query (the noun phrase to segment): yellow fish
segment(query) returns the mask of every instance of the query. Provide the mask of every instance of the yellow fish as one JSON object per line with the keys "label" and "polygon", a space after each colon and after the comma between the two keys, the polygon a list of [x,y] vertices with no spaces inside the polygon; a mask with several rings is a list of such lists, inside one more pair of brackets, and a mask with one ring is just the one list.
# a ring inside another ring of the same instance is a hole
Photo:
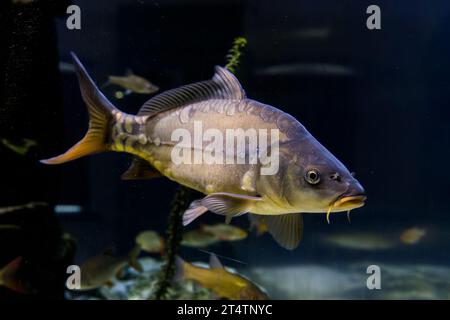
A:
{"label": "yellow fish", "polygon": [[197,230],[188,231],[183,234],[183,238],[181,244],[185,246],[192,247],[199,247],[201,248],[209,246],[218,243],[219,241],[216,236],[210,233],[205,232],[201,229],[197,229]]}
{"label": "yellow fish", "polygon": [[412,227],[402,232],[400,236],[400,241],[405,244],[412,245],[419,243],[423,238],[427,234],[426,229],[416,227]]}
{"label": "yellow fish", "polygon": [[163,256],[165,248],[165,244],[164,240],[157,232],[148,230],[150,231],[144,231],[138,234],[135,239],[135,243],[144,251],[150,253],[159,253]]}
{"label": "yellow fish", "polygon": [[140,251],[139,246],[136,246],[127,257],[117,257],[113,255],[112,249],[108,249],[100,255],[91,258],[87,260],[80,266],[81,272],[81,281],[80,290],[89,290],[98,288],[104,285],[112,285],[112,282],[115,277],[120,275],[124,268],[129,265],[139,271],[143,271],[136,259]]}
{"label": "yellow fish", "polygon": [[109,76],[107,84],[112,84],[117,85],[122,87],[126,90],[125,94],[128,94],[132,92],[140,94],[151,94],[157,92],[159,88],[146,79],[142,77],[135,75],[130,71],[124,76]]}
{"label": "yellow fish", "polygon": [[219,297],[234,300],[266,300],[270,298],[257,286],[242,276],[227,271],[222,265],[216,256],[213,253],[210,257],[210,269],[195,266],[186,262],[179,257],[176,260],[176,266],[177,268],[174,280],[190,280],[210,290]]}
{"label": "yellow fish", "polygon": [[246,231],[238,227],[227,224],[216,224],[214,225],[202,225],[201,230],[207,233],[214,235],[214,237],[221,241],[236,241],[245,239],[248,235]]}
{"label": "yellow fish", "polygon": [[386,250],[394,248],[398,246],[398,241],[391,235],[380,233],[358,232],[351,232],[349,233],[340,233],[325,235],[320,238],[320,241],[325,244],[347,249],[369,251]]}

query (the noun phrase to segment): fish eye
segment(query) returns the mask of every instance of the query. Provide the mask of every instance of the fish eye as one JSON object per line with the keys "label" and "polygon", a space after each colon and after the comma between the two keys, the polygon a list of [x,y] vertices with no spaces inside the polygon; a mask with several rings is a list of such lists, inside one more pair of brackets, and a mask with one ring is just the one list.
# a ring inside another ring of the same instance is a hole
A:
{"label": "fish eye", "polygon": [[319,183],[320,181],[320,176],[319,172],[315,169],[311,169],[307,171],[305,175],[305,180],[310,184],[314,185]]}

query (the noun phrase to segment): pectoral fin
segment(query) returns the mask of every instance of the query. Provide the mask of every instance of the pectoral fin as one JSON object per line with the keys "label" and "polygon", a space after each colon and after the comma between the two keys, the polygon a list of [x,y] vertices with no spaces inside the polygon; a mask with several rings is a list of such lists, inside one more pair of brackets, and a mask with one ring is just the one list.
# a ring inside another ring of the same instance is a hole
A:
{"label": "pectoral fin", "polygon": [[270,233],[279,245],[289,250],[295,249],[298,245],[301,240],[303,231],[303,221],[301,213],[293,213],[295,214],[274,215],[270,215],[264,216],[265,222],[268,228],[269,233]]}
{"label": "pectoral fin", "polygon": [[160,172],[155,169],[152,165],[145,160],[137,157],[133,159],[133,160],[130,166],[127,171],[122,174],[121,178],[124,180],[133,180],[150,179],[160,177],[162,176]]}
{"label": "pectoral fin", "polygon": [[238,216],[249,212],[256,201],[261,201],[263,198],[236,194],[221,192],[223,193],[217,193],[211,194],[200,200],[193,201],[188,209],[183,216],[183,224],[185,226],[207,211],[226,216],[226,223],[229,223],[234,216]]}

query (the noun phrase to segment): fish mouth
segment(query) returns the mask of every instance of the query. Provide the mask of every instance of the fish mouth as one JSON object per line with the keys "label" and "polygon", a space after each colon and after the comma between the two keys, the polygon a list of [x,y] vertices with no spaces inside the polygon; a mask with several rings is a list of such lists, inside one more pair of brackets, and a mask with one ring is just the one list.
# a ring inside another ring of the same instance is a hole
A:
{"label": "fish mouth", "polygon": [[327,222],[330,223],[330,216],[331,212],[338,212],[347,211],[348,218],[350,210],[358,208],[364,206],[367,197],[364,193],[360,193],[354,194],[345,193],[339,196],[335,201],[331,203],[328,209],[326,217]]}
{"label": "fish mouth", "polygon": [[343,209],[347,210],[357,208],[364,206],[366,198],[368,197],[364,194],[363,193],[359,194],[344,194],[338,197],[336,201],[334,202],[333,206],[334,208]]}

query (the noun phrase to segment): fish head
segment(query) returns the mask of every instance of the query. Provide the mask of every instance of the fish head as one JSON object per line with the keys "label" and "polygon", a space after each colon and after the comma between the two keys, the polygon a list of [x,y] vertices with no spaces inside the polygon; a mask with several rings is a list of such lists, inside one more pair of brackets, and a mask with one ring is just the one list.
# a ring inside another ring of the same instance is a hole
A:
{"label": "fish head", "polygon": [[365,191],[363,187],[350,171],[330,152],[311,136],[310,138],[302,142],[301,147],[293,151],[296,156],[292,157],[288,164],[287,173],[288,188],[284,188],[285,196],[289,203],[299,208],[299,212],[335,212],[348,211],[363,206],[366,198]]}
{"label": "fish head", "polygon": [[159,91],[159,87],[155,85],[149,81],[144,78],[138,77],[136,76],[137,78],[135,82],[136,82],[137,86],[140,89],[138,90],[140,93],[147,94],[151,94],[156,92]]}
{"label": "fish head", "polygon": [[221,234],[221,237],[225,240],[233,241],[245,239],[246,238],[248,234],[245,230],[236,227],[232,229],[229,232]]}

